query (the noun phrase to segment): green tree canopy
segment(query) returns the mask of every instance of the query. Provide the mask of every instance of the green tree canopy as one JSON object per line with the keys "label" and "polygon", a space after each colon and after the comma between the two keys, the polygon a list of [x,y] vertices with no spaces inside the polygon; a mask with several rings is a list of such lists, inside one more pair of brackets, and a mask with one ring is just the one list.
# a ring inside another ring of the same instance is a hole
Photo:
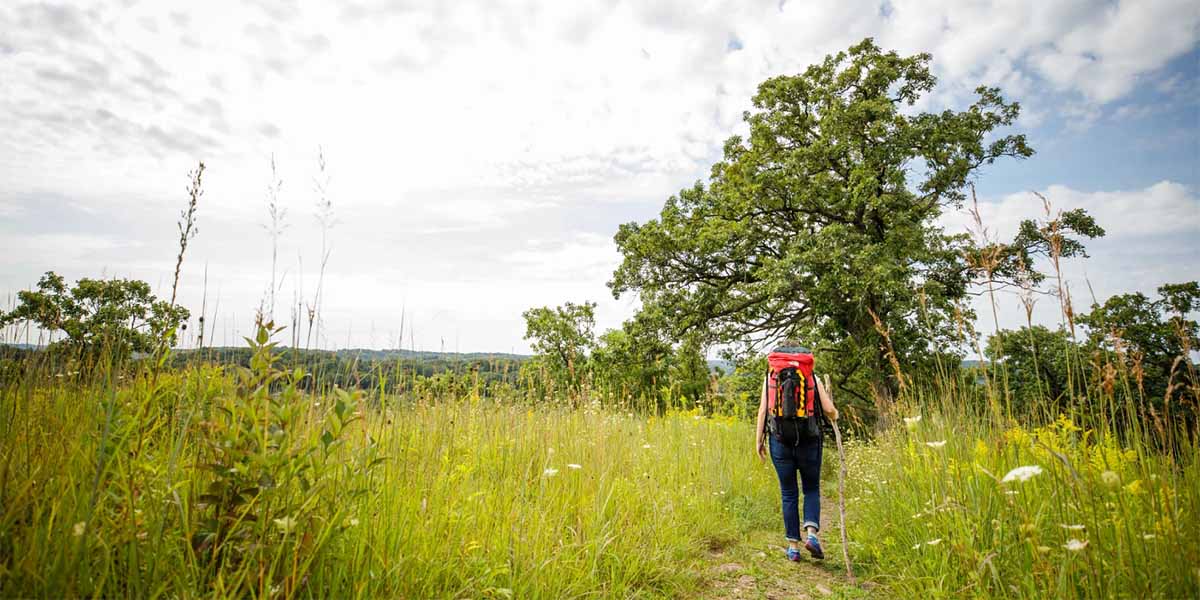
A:
{"label": "green tree canopy", "polygon": [[703,346],[698,335],[689,335],[676,347],[672,362],[670,372],[674,396],[694,404],[700,403],[707,397],[709,388],[711,372],[705,357]]}
{"label": "green tree canopy", "polygon": [[[624,258],[609,284],[615,296],[636,292],[644,304],[667,316],[677,340],[696,330],[710,342],[755,349],[783,336],[798,337],[824,354],[823,370],[833,373],[841,388],[860,398],[890,399],[899,386],[889,355],[892,351],[905,367],[926,364],[958,343],[954,320],[972,281],[1005,275],[999,264],[985,272],[966,259],[972,249],[967,235],[948,235],[936,222],[943,209],[962,206],[966,186],[981,167],[1001,158],[1023,158],[1034,154],[1023,135],[998,135],[996,131],[1015,122],[1019,106],[1005,101],[997,88],[979,87],[976,101],[964,111],[915,112],[910,108],[936,85],[927,54],[904,57],[880,50],[870,38],[796,75],[773,77],[760,85],[747,114],[748,137],[733,136],[725,143],[723,159],[712,167],[709,185],[699,182],[667,200],[657,220],[622,225],[614,238]],[[1033,237],[1016,250],[1005,247],[1005,260],[1031,259],[1047,249]]]}
{"label": "green tree canopy", "polygon": [[987,358],[996,363],[1003,363],[1005,381],[1014,401],[1014,406],[1019,410],[1038,405],[1040,400],[1047,399],[1055,406],[1064,406],[1070,395],[1068,372],[1072,355],[1078,355],[1077,345],[1071,339],[1069,332],[1061,328],[1052,330],[1039,324],[1014,330],[1001,330],[989,337],[986,350]]}
{"label": "green tree canopy", "polygon": [[117,359],[127,358],[132,352],[153,352],[164,340],[168,346],[174,343],[176,330],[189,316],[187,309],[155,298],[146,282],[128,279],[80,279],[73,288],[68,288],[63,277],[51,271],[40,278],[36,291],[22,291],[18,293],[18,305],[10,312],[0,315],[0,327],[19,321],[29,321],[50,332],[63,332],[67,338],[54,343],[56,347],[70,349],[78,356],[101,349]]}
{"label": "green tree canopy", "polygon": [[1200,348],[1200,325],[1190,317],[1200,310],[1200,283],[1194,281],[1178,284],[1165,284],[1158,288],[1159,299],[1152,300],[1141,292],[1111,296],[1105,303],[1093,305],[1090,313],[1080,316],[1077,320],[1088,328],[1090,345],[1116,354],[1117,358],[1133,369],[1144,397],[1161,411],[1167,398],[1191,397],[1191,402],[1178,403],[1184,408],[1200,399],[1195,397],[1197,387],[1196,372],[1190,355]]}
{"label": "green tree canopy", "polygon": [[527,326],[525,339],[531,341],[531,347],[542,362],[556,378],[569,383],[572,388],[578,389],[586,372],[588,355],[595,345],[594,328],[594,311],[596,304],[592,302],[577,304],[569,302],[561,306],[552,308],[548,307],[533,308],[522,313]]}
{"label": "green tree canopy", "polygon": [[658,389],[668,381],[672,355],[672,345],[657,334],[657,329],[648,320],[644,312],[623,323],[621,328],[607,331],[600,336],[596,347],[591,356],[593,376],[598,388],[621,400],[635,401],[644,408],[651,402],[656,408],[659,404]]}

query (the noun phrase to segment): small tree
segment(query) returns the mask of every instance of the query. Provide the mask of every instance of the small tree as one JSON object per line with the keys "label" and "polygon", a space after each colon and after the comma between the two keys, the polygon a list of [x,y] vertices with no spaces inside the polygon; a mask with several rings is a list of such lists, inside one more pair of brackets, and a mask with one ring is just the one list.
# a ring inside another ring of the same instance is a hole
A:
{"label": "small tree", "polygon": [[587,302],[580,305],[569,302],[562,306],[553,308],[545,307],[530,309],[523,313],[527,327],[525,339],[530,340],[532,348],[557,382],[567,384],[571,390],[580,391],[587,369],[588,354],[595,346],[594,331],[594,315],[595,303]]}
{"label": "small tree", "polygon": [[700,339],[699,335],[690,335],[683,340],[675,350],[670,370],[673,393],[678,398],[683,399],[694,405],[706,399],[709,385],[710,372]]}
{"label": "small tree", "polygon": [[1200,309],[1200,284],[1193,282],[1161,285],[1158,289],[1159,299],[1152,300],[1140,292],[1110,297],[1105,303],[1093,305],[1091,312],[1077,318],[1089,331],[1088,343],[1094,348],[1110,353],[1123,368],[1129,368],[1139,392],[1150,405],[1160,412],[1165,411],[1168,404],[1174,404],[1186,419],[1194,419],[1198,380],[1190,355],[1200,347],[1200,325],[1188,316]]}
{"label": "small tree", "polygon": [[1021,410],[1038,405],[1040,400],[1047,399],[1056,406],[1063,407],[1070,396],[1069,373],[1071,356],[1078,352],[1068,332],[1063,329],[1052,330],[1040,325],[1014,330],[1001,330],[990,336],[987,343],[986,354],[989,360],[1004,364],[1008,389],[1012,395],[1017,409]]}
{"label": "small tree", "polygon": [[67,338],[53,343],[52,348],[68,352],[71,356],[81,359],[102,351],[119,361],[126,358],[133,352],[153,352],[161,339],[168,345],[174,344],[177,329],[190,316],[187,309],[156,298],[147,283],[138,280],[122,279],[101,280],[82,278],[69,290],[63,277],[51,271],[40,278],[36,291],[22,291],[18,293],[18,306],[10,312],[0,315],[0,327],[19,321],[29,321],[52,333],[63,332]]}
{"label": "small tree", "polygon": [[656,323],[644,311],[623,324],[620,329],[609,330],[600,336],[598,344],[591,356],[592,373],[597,388],[620,400],[628,400],[645,409],[657,409],[661,400],[658,388],[669,380],[668,371],[672,362],[672,345],[663,338]]}

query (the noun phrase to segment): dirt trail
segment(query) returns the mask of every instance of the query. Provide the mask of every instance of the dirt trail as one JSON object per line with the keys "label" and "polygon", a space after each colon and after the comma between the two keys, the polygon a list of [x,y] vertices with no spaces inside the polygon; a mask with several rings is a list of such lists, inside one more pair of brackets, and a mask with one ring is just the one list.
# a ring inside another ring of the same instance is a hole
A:
{"label": "dirt trail", "polygon": [[821,537],[826,557],[823,561],[812,561],[805,550],[803,562],[789,562],[784,556],[785,542],[782,533],[782,523],[777,529],[752,531],[736,543],[709,550],[707,558],[708,585],[698,597],[708,599],[765,599],[770,600],[840,598],[869,598],[878,596],[878,591],[868,584],[851,585],[845,575],[836,498],[822,497],[822,520],[825,524]]}

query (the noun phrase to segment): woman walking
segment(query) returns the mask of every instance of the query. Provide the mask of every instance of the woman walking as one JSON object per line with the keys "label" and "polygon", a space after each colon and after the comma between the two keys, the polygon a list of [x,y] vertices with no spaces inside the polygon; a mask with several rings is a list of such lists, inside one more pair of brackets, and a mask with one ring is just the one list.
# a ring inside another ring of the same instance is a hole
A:
{"label": "woman walking", "polygon": [[[822,416],[835,421],[838,417],[838,412],[827,392],[819,384],[813,372],[813,357],[811,351],[788,339],[768,355],[769,368],[764,380],[756,424],[755,450],[760,460],[765,460],[769,441],[769,452],[780,483],[783,519],[788,546],[786,553],[788,560],[800,561],[802,545],[816,560],[825,557],[818,536],[820,529],[820,480],[823,435],[820,420]],[[801,489],[803,493],[803,532],[801,531],[800,498]]]}

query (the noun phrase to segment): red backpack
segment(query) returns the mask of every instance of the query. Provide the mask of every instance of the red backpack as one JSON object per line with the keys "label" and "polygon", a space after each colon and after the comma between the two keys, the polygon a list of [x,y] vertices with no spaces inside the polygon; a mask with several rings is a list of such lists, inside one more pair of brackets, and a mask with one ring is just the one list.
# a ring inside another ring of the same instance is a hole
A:
{"label": "red backpack", "polygon": [[816,379],[813,373],[814,359],[812,353],[799,349],[789,348],[776,350],[768,354],[767,393],[769,424],[772,435],[778,440],[788,445],[796,445],[801,440],[820,436],[821,407],[816,394]]}

